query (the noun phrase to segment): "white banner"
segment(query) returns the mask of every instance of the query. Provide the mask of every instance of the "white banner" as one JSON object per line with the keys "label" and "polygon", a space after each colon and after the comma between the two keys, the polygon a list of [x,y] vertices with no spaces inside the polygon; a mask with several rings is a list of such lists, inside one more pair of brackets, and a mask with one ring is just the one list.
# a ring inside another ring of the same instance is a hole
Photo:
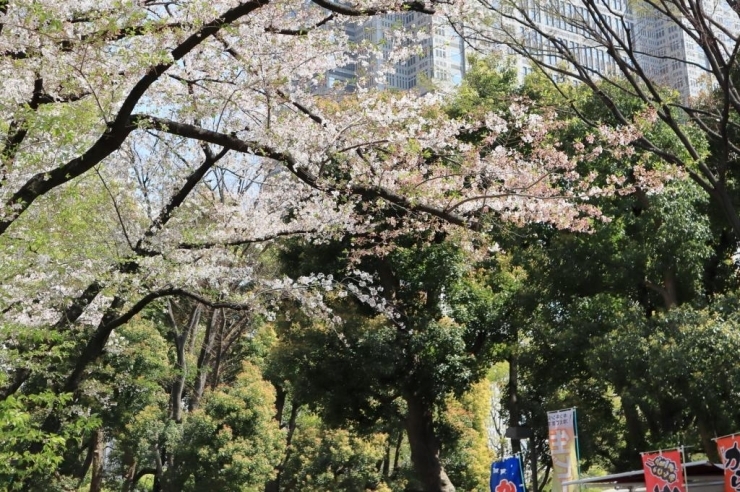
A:
{"label": "white banner", "polygon": [[549,434],[549,443],[553,464],[553,473],[552,492],[568,492],[568,487],[563,487],[562,483],[578,479],[577,439],[575,409],[569,409],[555,412],[548,412]]}

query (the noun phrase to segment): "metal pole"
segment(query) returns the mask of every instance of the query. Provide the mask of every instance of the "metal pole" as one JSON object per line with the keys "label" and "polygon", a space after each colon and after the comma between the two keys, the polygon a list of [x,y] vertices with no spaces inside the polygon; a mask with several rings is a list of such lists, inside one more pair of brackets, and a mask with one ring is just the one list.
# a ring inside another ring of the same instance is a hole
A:
{"label": "metal pole", "polygon": [[538,489],[537,461],[537,457],[534,432],[530,440],[530,453],[532,473],[532,487],[531,492],[539,492]]}

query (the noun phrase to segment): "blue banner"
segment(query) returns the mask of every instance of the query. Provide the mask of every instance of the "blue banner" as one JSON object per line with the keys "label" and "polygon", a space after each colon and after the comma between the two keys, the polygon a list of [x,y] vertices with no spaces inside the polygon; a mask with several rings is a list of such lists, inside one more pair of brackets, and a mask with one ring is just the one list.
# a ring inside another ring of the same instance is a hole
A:
{"label": "blue banner", "polygon": [[490,488],[491,492],[525,492],[525,489],[521,464],[518,455],[494,462],[491,466],[491,471]]}

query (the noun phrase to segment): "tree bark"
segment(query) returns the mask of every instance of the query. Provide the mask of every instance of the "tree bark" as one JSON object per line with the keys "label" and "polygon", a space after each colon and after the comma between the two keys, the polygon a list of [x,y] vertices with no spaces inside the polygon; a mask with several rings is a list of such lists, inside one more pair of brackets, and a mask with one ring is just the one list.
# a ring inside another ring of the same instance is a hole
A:
{"label": "tree bark", "polygon": [[206,385],[216,333],[216,324],[224,318],[223,309],[213,309],[211,315],[202,344],[198,362],[195,386],[189,407],[191,411],[197,408],[204,392]]}
{"label": "tree bark", "polygon": [[531,475],[532,485],[531,490],[534,492],[539,492],[538,475],[538,467],[537,444],[536,446],[537,441],[534,432],[529,442],[530,446],[529,452],[530,452]]}
{"label": "tree bark", "polygon": [[151,492],[160,492],[167,489],[167,482],[164,469],[162,455],[161,457],[162,452],[159,447],[158,444],[154,444],[152,447],[153,456],[155,461],[155,474],[153,487]]}
{"label": "tree bark", "polygon": [[674,272],[670,269],[668,269],[664,272],[663,281],[663,285],[658,285],[646,280],[646,286],[661,295],[666,311],[670,310],[678,305],[678,301],[676,279]]}
{"label": "tree bark", "polygon": [[392,470],[392,475],[390,476],[395,476],[398,469],[398,465],[400,458],[401,447],[403,440],[403,432],[399,431],[398,436],[395,447],[394,458]]}
{"label": "tree bark", "polygon": [[173,387],[171,394],[171,417],[175,422],[180,423],[182,419],[182,400],[187,373],[185,354],[186,343],[193,333],[199,321],[202,308],[200,304],[194,305],[191,310],[187,326],[183,327],[182,332],[178,328],[178,324],[173,309],[172,301],[168,302],[169,308],[170,320],[173,326],[173,331],[172,333],[175,344],[177,360],[178,375]]}
{"label": "tree bark", "polygon": [[711,430],[711,426],[707,421],[706,417],[699,412],[697,419],[697,425],[699,432],[703,450],[706,453],[709,460],[715,463],[721,463],[721,458],[717,449],[717,446],[713,439],[716,434]]}
{"label": "tree bark", "polygon": [[390,476],[390,470],[391,450],[391,446],[390,437],[389,435],[385,447],[384,457],[381,463],[382,468],[381,469],[382,476],[386,477]]}
{"label": "tree bark", "polygon": [[93,438],[92,469],[92,474],[89,492],[101,492],[103,489],[104,465],[104,455],[105,441],[103,432],[99,429],[94,432]]}
{"label": "tree bark", "polygon": [[281,462],[276,469],[276,477],[266,483],[264,491],[267,492],[272,492],[289,491],[294,487],[289,483],[284,489],[281,486],[281,478],[282,472],[290,457],[292,449],[291,446],[292,440],[296,426],[297,415],[299,406],[294,402],[292,402],[291,413],[288,424],[288,432],[286,438],[285,454]]}
{"label": "tree bark", "polygon": [[[518,356],[517,352],[518,338],[518,330],[514,327],[514,346],[509,357],[509,397],[508,408],[510,417],[509,424],[512,427],[519,427],[521,418],[518,401]],[[511,441],[512,451],[515,455],[521,453],[521,440],[512,438]]]}
{"label": "tree bark", "polygon": [[136,482],[135,479],[137,475],[137,464],[133,452],[129,449],[125,449],[122,460],[122,464],[125,470],[123,479],[124,481],[121,490],[123,492],[130,492],[134,487]]}
{"label": "tree bark", "polygon": [[84,461],[77,471],[75,469],[74,477],[79,479],[78,488],[82,486],[86,475],[92,464],[93,458],[93,454],[95,449],[96,443],[96,436],[97,432],[94,432],[90,439],[87,449],[86,456]]}
{"label": "tree bark", "polygon": [[405,425],[411,451],[411,458],[417,475],[424,487],[425,492],[455,492],[455,488],[449,479],[440,460],[440,446],[433,429],[433,419],[431,406],[424,402],[416,395],[409,394],[404,397],[408,407]]}
{"label": "tree bark", "polygon": [[714,188],[713,198],[719,203],[726,218],[736,237],[740,237],[740,216],[738,213],[732,198],[723,180],[718,180]]}
{"label": "tree bark", "polygon": [[[631,398],[626,397],[622,393],[622,408],[624,413],[627,430],[626,436],[627,440],[626,452],[631,455],[640,456],[635,453],[645,449],[645,432],[641,424],[638,410]],[[633,460],[633,464],[637,467],[637,460]]]}
{"label": "tree bark", "polygon": [[217,342],[215,345],[216,350],[213,364],[213,368],[210,375],[210,385],[212,390],[215,390],[218,385],[220,378],[221,366],[223,354],[224,353],[223,346],[225,327],[225,320],[221,320],[223,321],[218,325],[219,329],[216,338]]}
{"label": "tree bark", "polygon": [[287,396],[287,392],[283,386],[284,385],[273,383],[276,393],[275,407],[276,409],[275,419],[282,428],[283,425],[283,418],[286,400]]}

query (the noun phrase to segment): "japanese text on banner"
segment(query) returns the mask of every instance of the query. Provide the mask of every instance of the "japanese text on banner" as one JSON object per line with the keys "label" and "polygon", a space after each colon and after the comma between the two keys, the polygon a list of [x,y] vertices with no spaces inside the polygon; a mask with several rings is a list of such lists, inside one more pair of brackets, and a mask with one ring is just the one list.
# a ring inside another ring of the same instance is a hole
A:
{"label": "japanese text on banner", "polygon": [[575,408],[566,410],[548,413],[549,433],[549,443],[553,464],[553,477],[552,492],[567,492],[569,487],[561,485],[565,482],[578,479],[577,449],[575,423]]}
{"label": "japanese text on banner", "polygon": [[520,459],[517,455],[494,462],[491,466],[490,492],[525,492],[525,489]]}
{"label": "japanese text on banner", "polygon": [[653,453],[644,453],[642,457],[646,488],[646,492],[686,492],[680,449]]}
{"label": "japanese text on banner", "polygon": [[725,483],[724,488],[725,492],[740,492],[740,435],[733,435],[720,438],[716,440],[718,451],[724,467],[724,475]]}

